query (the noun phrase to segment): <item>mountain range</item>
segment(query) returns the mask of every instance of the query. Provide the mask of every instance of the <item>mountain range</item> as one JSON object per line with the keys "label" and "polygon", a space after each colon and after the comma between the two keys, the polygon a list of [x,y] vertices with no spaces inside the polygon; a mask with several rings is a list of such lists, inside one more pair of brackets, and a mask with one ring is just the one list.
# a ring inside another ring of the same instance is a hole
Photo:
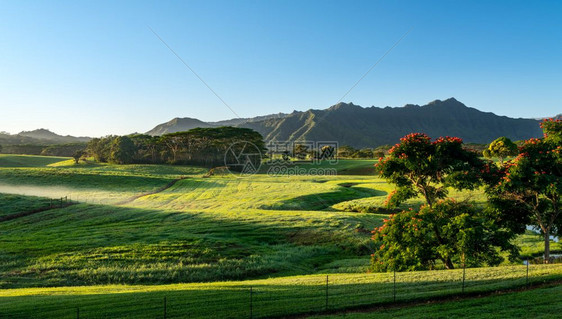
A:
{"label": "mountain range", "polygon": [[488,143],[500,136],[506,136],[513,140],[519,140],[543,136],[539,125],[540,119],[516,119],[481,111],[467,106],[453,98],[444,100],[436,100],[422,106],[411,104],[400,107],[387,107],[381,108],[372,106],[366,108],[350,103],[339,103],[323,110],[295,111],[289,114],[280,113],[252,118],[238,119],[216,122],[205,122],[191,118],[177,118],[159,125],[146,134],[155,135],[188,130],[197,127],[212,127],[228,125],[253,129],[262,134],[266,141],[335,141],[342,145],[348,145],[358,148],[394,144],[403,136],[413,132],[421,132],[435,138],[441,136],[456,136],[461,138],[467,143]]}
{"label": "mountain range", "polygon": [[80,143],[87,142],[92,138],[88,137],[76,137],[68,135],[66,136],[59,135],[48,130],[43,128],[30,131],[23,131],[17,134],[8,134],[4,132],[0,132],[0,144],[15,144],[13,145],[22,144],[36,144],[40,145],[59,144]]}
{"label": "mountain range", "polygon": [[[501,136],[506,136],[514,141],[543,136],[539,124],[541,119],[530,119],[512,118],[478,110],[467,106],[453,98],[444,100],[436,100],[422,106],[411,104],[400,107],[363,107],[350,103],[339,103],[323,110],[311,109],[304,111],[295,111],[289,114],[282,113],[246,118],[237,118],[215,122],[206,122],[193,118],[176,118],[158,125],[146,133],[155,136],[202,127],[200,128],[227,126],[250,128],[260,133],[266,141],[308,141],[337,142],[341,145],[348,145],[356,148],[371,147],[397,143],[401,137],[413,132],[425,133],[434,138],[441,136],[458,136],[468,143],[486,144]],[[90,137],[61,136],[45,129],[39,129],[32,131],[24,131],[13,135],[0,132],[0,145],[19,144],[38,144],[43,145],[88,142]],[[561,113],[554,118],[562,118]]]}

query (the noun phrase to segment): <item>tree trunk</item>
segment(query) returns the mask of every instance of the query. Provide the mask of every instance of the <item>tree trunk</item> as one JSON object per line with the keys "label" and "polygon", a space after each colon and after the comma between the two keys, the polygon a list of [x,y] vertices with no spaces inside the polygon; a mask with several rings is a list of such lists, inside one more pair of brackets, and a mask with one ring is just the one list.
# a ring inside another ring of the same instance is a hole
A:
{"label": "tree trunk", "polygon": [[545,247],[544,258],[544,263],[549,263],[550,257],[550,235],[549,230],[548,230],[544,232],[544,243]]}
{"label": "tree trunk", "polygon": [[424,197],[426,200],[426,202],[431,209],[432,207],[432,200],[429,196],[426,190],[424,189],[423,188],[423,193]]}
{"label": "tree trunk", "polygon": [[444,263],[446,268],[450,270],[455,268],[454,267],[454,266],[450,258],[445,258],[447,259],[443,260]]}

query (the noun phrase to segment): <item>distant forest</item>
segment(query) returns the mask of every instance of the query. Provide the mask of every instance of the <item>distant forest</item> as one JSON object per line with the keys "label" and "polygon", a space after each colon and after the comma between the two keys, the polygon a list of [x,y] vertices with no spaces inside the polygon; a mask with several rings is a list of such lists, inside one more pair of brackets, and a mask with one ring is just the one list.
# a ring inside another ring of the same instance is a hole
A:
{"label": "distant forest", "polygon": [[216,128],[197,128],[184,132],[179,132],[157,136],[152,136],[144,134],[137,134],[125,136],[109,136],[101,138],[95,138],[88,142],[85,153],[89,156],[93,156],[96,161],[123,164],[141,163],[148,164],[182,164],[199,165],[207,167],[222,166],[225,161],[225,156],[229,148],[235,148],[236,153],[243,151],[244,145],[237,142],[250,142],[258,148],[261,153],[265,154],[265,144],[261,135],[253,130],[245,128],[223,127]]}
{"label": "distant forest", "polygon": [[[0,145],[0,152],[8,154],[19,154],[53,156],[75,157],[77,159],[88,156],[94,157],[96,161],[103,162],[125,164],[135,163],[140,164],[187,164],[200,165],[208,167],[224,165],[224,156],[227,149],[237,141],[248,141],[257,146],[263,154],[267,154],[263,137],[257,132],[248,128],[226,127],[214,127],[212,128],[196,128],[188,131],[171,133],[160,136],[153,136],[146,134],[134,134],[123,136],[112,135],[100,138],[94,138],[87,142],[55,144],[44,144],[24,139],[20,143]],[[393,145],[385,145],[374,148],[356,148],[346,145],[340,145],[336,150],[338,158],[375,159],[386,155]],[[297,159],[314,158],[318,154],[295,141],[293,151],[286,155]],[[479,152],[487,148],[487,144],[468,144],[464,146]],[[10,142],[14,143],[13,135]]]}
{"label": "distant forest", "polygon": [[76,143],[54,144],[49,145],[41,144],[32,144],[28,143],[22,144],[0,144],[0,152],[7,154],[16,154],[35,155],[52,156],[71,157],[79,151],[83,150],[87,147],[87,143],[82,142],[80,143]]}

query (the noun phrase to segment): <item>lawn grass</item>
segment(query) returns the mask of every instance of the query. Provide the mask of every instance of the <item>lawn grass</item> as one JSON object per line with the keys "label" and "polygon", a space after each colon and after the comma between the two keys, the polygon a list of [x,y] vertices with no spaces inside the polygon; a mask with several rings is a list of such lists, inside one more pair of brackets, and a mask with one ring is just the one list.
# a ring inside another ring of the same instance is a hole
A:
{"label": "lawn grass", "polygon": [[68,160],[69,158],[65,157],[45,156],[22,155],[0,154],[0,167],[43,167],[55,163]]}
{"label": "lawn grass", "polygon": [[284,167],[290,170],[299,172],[306,171],[322,170],[325,172],[332,169],[336,171],[338,175],[359,175],[363,176],[368,175],[375,175],[374,163],[375,165],[379,159],[337,159],[339,160],[325,161],[316,161],[318,160],[302,161],[276,162],[264,162],[260,168],[260,174],[276,173],[275,167]]}
{"label": "lawn grass", "polygon": [[[522,259],[542,257],[544,253],[544,243],[543,236],[536,232],[530,230],[526,230],[525,234],[518,236],[515,241],[515,244],[521,248],[520,255]],[[550,241],[550,249],[551,254],[557,254],[562,253],[562,242]]]}
{"label": "lawn grass", "polygon": [[456,301],[450,301],[413,306],[408,306],[395,309],[381,309],[370,312],[352,312],[335,315],[323,315],[308,317],[318,319],[347,318],[352,319],[383,318],[417,318],[422,316],[426,318],[515,318],[523,317],[532,318],[559,318],[562,311],[562,302],[560,302],[560,296],[562,296],[562,285],[556,285],[520,292],[515,292]]}
{"label": "lawn grass", "polygon": [[43,208],[49,208],[52,202],[52,199],[43,197],[23,196],[22,195],[6,194],[0,193],[0,218],[4,216],[35,210]]}
{"label": "lawn grass", "polygon": [[26,160],[31,156],[21,156],[29,163],[34,162],[43,164],[37,167],[0,167],[0,193],[6,193],[55,198],[66,197],[76,201],[101,204],[111,204],[123,201],[137,195],[157,190],[172,181],[181,177],[200,176],[206,172],[204,168],[163,165],[113,165],[89,163],[77,165],[63,161],[63,165],[40,166],[47,162],[39,160]]}
{"label": "lawn grass", "polygon": [[[0,267],[0,287],[83,285],[106,283],[153,283],[207,281],[250,278],[259,276],[304,273],[313,273],[320,266],[346,256],[368,256],[369,236],[355,230],[362,221],[362,214],[343,214],[336,212],[312,212],[284,211],[282,215],[277,212],[251,210],[240,212],[183,212],[102,205],[81,204],[59,209],[55,209],[23,218],[0,223],[0,243],[3,248],[0,255],[4,262]],[[368,216],[372,224],[378,222],[383,217]]]}
{"label": "lawn grass", "polygon": [[[259,318],[338,310],[364,306],[424,300],[440,297],[462,294],[462,270],[451,270],[396,273],[396,291],[393,287],[394,278],[392,273],[366,274],[330,274],[327,279],[325,275],[298,276],[259,280],[194,284],[157,285],[153,286],[140,285],[130,286],[124,285],[77,287],[10,289],[0,290],[0,316],[26,318],[36,317],[47,318],[75,318],[78,307],[83,318],[154,318],[163,317],[165,296],[167,318],[233,318],[250,317]],[[465,293],[474,294],[526,286],[526,269],[523,265],[506,267],[466,269]],[[529,274],[529,284],[562,279],[562,265],[532,265]],[[326,305],[326,290],[329,299]]]}

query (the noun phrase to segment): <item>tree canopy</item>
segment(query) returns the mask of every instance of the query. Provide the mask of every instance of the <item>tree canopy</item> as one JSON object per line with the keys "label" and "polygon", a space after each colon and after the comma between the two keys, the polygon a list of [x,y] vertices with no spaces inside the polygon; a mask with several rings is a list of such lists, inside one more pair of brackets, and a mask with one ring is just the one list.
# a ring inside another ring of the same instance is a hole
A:
{"label": "tree canopy", "polygon": [[382,158],[375,166],[381,176],[398,187],[390,194],[387,202],[389,206],[395,207],[406,200],[421,195],[430,207],[438,200],[445,198],[448,192],[446,187],[451,187],[455,189],[473,189],[481,184],[481,172],[485,165],[476,152],[464,149],[462,139],[455,137],[441,137],[432,142],[427,135],[420,133],[413,133],[401,138],[401,142],[390,149],[388,157]]}
{"label": "tree canopy", "polygon": [[197,128],[184,132],[172,133],[157,137],[141,134],[135,134],[127,136],[110,136],[92,139],[88,144],[87,149],[88,154],[94,157],[96,161],[105,162],[112,162],[121,164],[136,163],[155,163],[188,164],[200,165],[210,167],[224,165],[225,155],[229,147],[241,141],[251,143],[262,152],[265,148],[265,144],[261,135],[253,130],[245,128],[223,127],[216,128]]}
{"label": "tree canopy", "polygon": [[487,190],[490,197],[490,201],[498,210],[508,213],[511,219],[517,220],[520,232],[524,230],[524,225],[531,224],[539,228],[544,237],[545,249],[545,261],[549,261],[550,253],[550,243],[549,236],[553,234],[560,234],[562,227],[562,216],[561,212],[562,202],[562,121],[550,119],[544,121],[541,126],[544,132],[544,138],[527,140],[521,148],[519,154],[514,160],[506,162],[500,170],[500,178],[491,184]]}
{"label": "tree canopy", "polygon": [[509,138],[505,137],[501,137],[491,142],[487,149],[483,151],[484,157],[489,158],[496,157],[500,160],[500,164],[503,164],[505,158],[509,156],[514,156],[518,154],[518,148],[516,144],[512,142]]}
{"label": "tree canopy", "polygon": [[390,215],[389,219],[384,220],[385,224],[372,232],[376,248],[371,257],[371,271],[410,270],[433,269],[439,260],[448,269],[455,268],[454,264],[464,264],[468,266],[493,265],[498,265],[503,259],[498,251],[507,251],[512,259],[517,255],[517,248],[509,242],[513,237],[513,233],[506,229],[502,228],[495,221],[495,217],[467,202],[456,202],[450,198],[436,203],[431,207],[425,204],[419,211],[411,209],[397,214]]}

